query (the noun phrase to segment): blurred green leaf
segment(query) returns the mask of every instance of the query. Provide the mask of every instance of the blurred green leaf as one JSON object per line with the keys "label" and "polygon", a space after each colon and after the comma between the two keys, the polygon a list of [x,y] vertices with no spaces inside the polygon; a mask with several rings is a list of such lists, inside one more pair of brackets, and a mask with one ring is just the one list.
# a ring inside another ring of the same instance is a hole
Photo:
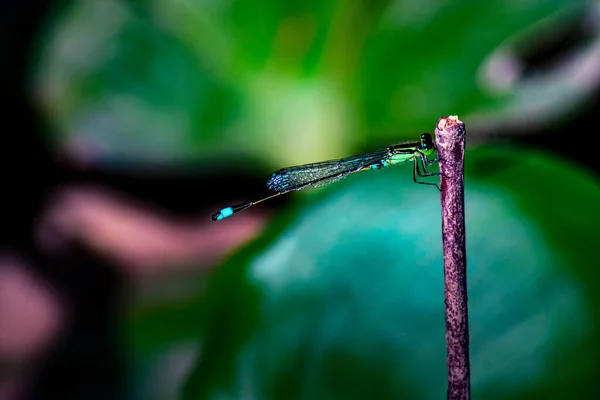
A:
{"label": "blurred green leaf", "polygon": [[[292,213],[278,216],[267,234],[228,261],[211,279],[206,297],[202,354],[186,388],[186,399],[238,398],[255,399],[328,399],[401,398],[444,399],[446,386],[444,315],[439,198],[436,190],[413,184],[408,167],[360,174],[331,187],[295,198],[299,204]],[[587,173],[554,157],[528,150],[482,148],[467,152],[466,183],[467,243],[473,397],[489,399],[522,398],[594,398],[598,394],[594,367],[600,351],[596,338],[600,331],[600,275],[593,261],[600,231],[600,186]]]}
{"label": "blurred green leaf", "polygon": [[437,1],[309,1],[296,4],[269,0],[251,1],[177,1],[135,2],[90,0],[73,3],[48,31],[35,75],[38,97],[63,141],[82,143],[98,152],[157,164],[216,154],[234,159],[241,154],[259,156],[277,166],[342,156],[375,143],[382,145],[414,137],[416,133],[432,130],[431,115],[466,115],[506,104],[509,96],[489,93],[477,83],[477,73],[484,61],[502,43],[533,24],[566,9],[575,9],[586,2],[565,0],[519,2],[459,0],[450,3]]}
{"label": "blurred green leaf", "polygon": [[129,342],[134,352],[143,355],[151,354],[165,346],[199,337],[202,332],[202,326],[197,322],[201,320],[202,306],[202,290],[197,297],[181,300],[168,301],[164,300],[156,301],[152,304],[147,304],[137,308],[126,319],[124,328]]}
{"label": "blurred green leaf", "polygon": [[[127,345],[130,378],[127,383],[130,399],[160,400],[174,398],[199,353],[198,337],[201,337],[204,328],[201,322],[203,318],[204,279],[200,276],[187,276],[186,281],[187,285],[178,284],[178,294],[165,297],[155,293],[150,299],[140,300],[128,305],[128,312],[119,325]],[[163,281],[164,287],[168,287],[169,283]]]}

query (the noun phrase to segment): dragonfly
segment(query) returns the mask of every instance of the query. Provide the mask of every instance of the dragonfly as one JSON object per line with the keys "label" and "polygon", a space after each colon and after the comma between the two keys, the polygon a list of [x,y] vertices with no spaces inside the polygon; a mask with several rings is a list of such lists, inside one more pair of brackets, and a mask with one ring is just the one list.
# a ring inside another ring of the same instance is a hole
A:
{"label": "dragonfly", "polygon": [[440,189],[436,183],[427,182],[420,179],[426,177],[440,175],[440,172],[427,172],[427,168],[439,160],[435,158],[429,159],[437,150],[431,134],[423,133],[418,141],[400,143],[375,152],[363,153],[345,158],[282,168],[272,174],[267,183],[268,189],[274,193],[255,200],[226,207],[211,216],[213,222],[222,220],[253,206],[268,200],[291,192],[317,188],[334,183],[354,173],[369,170],[376,170],[413,161],[413,181],[418,184],[433,185]]}

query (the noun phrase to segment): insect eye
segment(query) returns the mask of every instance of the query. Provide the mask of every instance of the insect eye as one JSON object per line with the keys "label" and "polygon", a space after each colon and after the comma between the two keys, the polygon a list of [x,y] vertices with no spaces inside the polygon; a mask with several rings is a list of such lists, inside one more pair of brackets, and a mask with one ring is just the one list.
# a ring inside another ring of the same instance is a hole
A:
{"label": "insect eye", "polygon": [[421,136],[421,140],[422,146],[423,148],[427,148],[431,146],[432,142],[432,139],[430,134],[428,133],[423,133]]}

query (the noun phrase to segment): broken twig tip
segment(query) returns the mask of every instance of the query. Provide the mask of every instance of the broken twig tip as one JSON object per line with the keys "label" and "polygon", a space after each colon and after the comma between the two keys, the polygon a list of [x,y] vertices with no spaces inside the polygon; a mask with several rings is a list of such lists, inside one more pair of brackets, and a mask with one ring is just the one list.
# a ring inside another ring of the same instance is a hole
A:
{"label": "broken twig tip", "polygon": [[470,399],[469,328],[468,330],[466,236],[464,207],[464,170],[465,126],[456,116],[441,117],[436,127],[436,145],[438,152],[440,171],[443,252],[444,260],[444,292],[446,311],[446,337],[448,380],[448,400]]}

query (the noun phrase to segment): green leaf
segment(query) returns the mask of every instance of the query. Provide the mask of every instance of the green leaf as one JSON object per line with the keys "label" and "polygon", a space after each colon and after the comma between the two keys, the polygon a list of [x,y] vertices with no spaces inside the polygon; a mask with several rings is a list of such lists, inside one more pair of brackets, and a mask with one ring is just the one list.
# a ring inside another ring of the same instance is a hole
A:
{"label": "green leaf", "polygon": [[147,298],[128,303],[126,308],[127,312],[118,326],[125,341],[129,368],[128,397],[134,399],[156,400],[174,397],[180,387],[199,352],[198,338],[203,334],[203,326],[200,322],[203,318],[204,278],[198,273],[180,278],[185,280],[185,285],[178,281],[173,282],[163,279],[161,288],[176,287],[176,294],[154,293]]}
{"label": "green leaf", "polygon": [[[170,163],[211,156],[233,160],[242,155],[258,156],[275,165],[293,164],[340,156],[376,143],[383,145],[415,138],[415,134],[432,129],[432,115],[467,115],[493,111],[515,102],[512,96],[488,92],[477,79],[485,60],[505,42],[519,35],[524,42],[541,40],[537,31],[527,36],[529,27],[567,10],[579,10],[587,2],[567,0],[514,2],[461,0],[423,4],[420,0],[316,1],[289,3],[270,0],[232,1],[81,2],[65,8],[43,37],[44,46],[34,76],[39,101],[62,141],[80,143],[107,157],[122,157],[139,162]],[[543,33],[548,36],[563,19],[554,17]],[[577,91],[562,108],[567,109],[585,95]]]}
{"label": "green leaf", "polygon": [[[215,273],[208,287],[201,358],[186,387],[186,399],[242,398],[251,399],[411,398],[436,399],[445,397],[446,381],[443,284],[439,198],[436,189],[413,184],[409,166],[359,174],[336,185],[295,199],[299,204],[291,213],[280,216],[264,237],[237,254]],[[600,189],[596,181],[580,169],[545,154],[513,148],[482,148],[467,152],[466,183],[467,241],[472,380],[474,398],[586,398],[596,387],[594,364],[600,355],[596,337],[600,330],[600,278],[594,251],[600,232]]]}

